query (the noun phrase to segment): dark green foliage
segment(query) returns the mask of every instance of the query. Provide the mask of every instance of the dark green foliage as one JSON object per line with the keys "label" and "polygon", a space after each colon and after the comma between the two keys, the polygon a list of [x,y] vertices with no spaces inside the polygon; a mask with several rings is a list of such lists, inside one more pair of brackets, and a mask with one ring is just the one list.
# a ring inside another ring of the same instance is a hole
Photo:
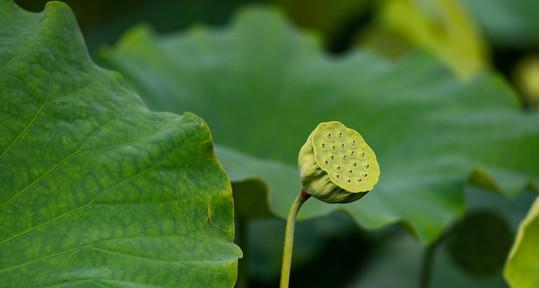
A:
{"label": "dark green foliage", "polygon": [[504,264],[511,245],[513,236],[508,224],[504,218],[493,212],[487,211],[475,211],[467,215],[461,220],[450,230],[446,246],[452,259],[461,267],[470,273],[477,275],[488,275],[500,272]]}

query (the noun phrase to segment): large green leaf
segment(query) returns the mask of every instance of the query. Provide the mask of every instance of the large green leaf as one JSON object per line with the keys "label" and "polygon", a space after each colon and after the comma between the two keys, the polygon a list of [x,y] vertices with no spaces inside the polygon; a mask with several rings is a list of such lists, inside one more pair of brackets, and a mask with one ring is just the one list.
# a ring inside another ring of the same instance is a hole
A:
{"label": "large green leaf", "polygon": [[230,185],[226,175],[214,156],[211,137],[207,125],[198,117],[189,113],[180,116],[169,113],[151,113],[138,96],[129,88],[119,74],[99,68],[90,59],[73,17],[66,5],[58,2],[50,2],[43,13],[35,14],[24,11],[10,1],[0,0],[0,287],[232,287],[236,277],[236,263],[241,251],[233,243],[233,207]]}
{"label": "large green leaf", "polygon": [[439,63],[427,56],[415,54],[396,63],[389,62],[367,51],[361,51],[335,59],[323,54],[317,42],[294,29],[277,13],[261,9],[250,9],[240,14],[229,29],[213,30],[198,27],[182,34],[160,38],[143,26],[130,30],[115,48],[102,51],[103,61],[122,71],[151,107],[158,110],[181,111],[188,109],[204,115],[212,128],[216,141],[226,153],[217,152],[233,181],[262,180],[270,193],[270,207],[277,215],[284,216],[300,188],[296,162],[298,150],[317,123],[321,121],[338,120],[360,132],[378,155],[382,175],[376,188],[359,202],[345,205],[330,205],[316,201],[308,201],[300,214],[302,218],[319,216],[341,208],[365,228],[372,229],[403,220],[423,242],[433,241],[464,206],[462,186],[473,170],[473,181],[484,186],[495,187],[509,193],[520,190],[529,179],[539,180],[539,154],[535,153],[539,142],[539,114],[526,114],[520,111],[514,96],[498,78],[486,74],[465,84],[457,82]]}
{"label": "large green leaf", "polygon": [[508,258],[504,272],[505,277],[511,285],[511,287],[520,288],[530,288],[539,286],[539,211],[539,198],[537,198],[531,207],[529,212],[520,225],[516,239]]}

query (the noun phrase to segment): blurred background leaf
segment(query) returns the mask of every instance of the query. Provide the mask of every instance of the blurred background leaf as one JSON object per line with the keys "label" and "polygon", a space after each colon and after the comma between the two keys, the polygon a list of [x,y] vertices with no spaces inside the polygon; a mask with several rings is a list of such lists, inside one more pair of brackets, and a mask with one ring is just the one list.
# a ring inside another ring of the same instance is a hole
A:
{"label": "blurred background leaf", "polygon": [[512,81],[516,89],[520,92],[523,102],[529,107],[537,107],[538,92],[534,87],[538,85],[539,81],[536,75],[534,60],[539,52],[539,19],[537,15],[539,8],[539,0],[463,0],[464,4],[469,8],[471,14],[484,33],[494,51],[493,58],[495,67]]}
{"label": "blurred background leaf", "polygon": [[373,31],[367,30],[366,35],[362,37],[361,43],[376,48],[386,55],[393,56],[398,56],[416,48],[421,48],[432,53],[454,70],[456,74],[462,78],[467,79],[488,67],[488,57],[487,48],[473,21],[458,0],[388,0],[381,2],[377,18],[372,26]]}
{"label": "blurred background leaf", "polygon": [[[508,287],[501,274],[493,269],[487,272],[480,268],[482,273],[476,273],[469,268],[478,259],[484,264],[497,270],[501,269],[498,257],[492,258],[491,251],[482,247],[473,252],[475,257],[457,263],[454,256],[461,257],[460,252],[449,248],[451,241],[457,241],[468,246],[467,239],[472,243],[480,243],[484,237],[482,226],[477,229],[470,231],[466,234],[458,233],[459,228],[450,228],[437,245],[434,252],[430,287],[442,288],[459,287]],[[371,255],[369,259],[363,264],[366,268],[360,273],[356,273],[357,277],[348,287],[418,287],[423,263],[421,259],[425,256],[425,248],[401,231],[394,231]],[[503,238],[513,238],[517,229],[520,219],[526,214],[526,208],[536,195],[529,192],[522,193],[517,197],[510,199],[491,191],[479,189],[475,187],[467,187],[466,192],[467,203],[469,212],[460,219],[459,223],[469,222],[470,217],[478,219],[476,215],[490,215],[486,217],[496,217],[498,223],[502,223],[504,232],[500,234]],[[483,223],[487,226],[500,226],[495,224]],[[488,247],[491,243],[483,243]],[[504,228],[509,227],[509,232]],[[497,243],[506,243],[503,241]]]}
{"label": "blurred background leaf", "polygon": [[[234,182],[252,179],[265,181],[270,193],[270,208],[279,216],[285,216],[290,203],[300,189],[296,168],[297,152],[308,131],[320,121],[340,120],[361,132],[377,153],[383,170],[380,184],[360,204],[325,205],[316,201],[308,202],[300,215],[304,218],[327,214],[336,209],[344,210],[363,226],[372,229],[400,221],[405,222],[423,243],[433,241],[464,207],[462,186],[471,172],[475,170],[473,179],[482,178],[482,182],[505,193],[517,193],[529,180],[536,181],[539,173],[533,153],[539,142],[538,114],[519,111],[512,93],[495,77],[484,75],[467,84],[459,83],[432,58],[415,54],[393,64],[367,51],[354,53],[337,60],[322,54],[316,42],[307,34],[299,33],[277,13],[259,8],[244,10],[229,29],[211,30],[198,26],[183,34],[159,37],[145,27],[138,27],[127,33],[113,49],[104,50],[101,59],[110,67],[122,72],[150,106],[159,111],[181,112],[186,109],[199,113],[208,119],[217,143],[241,156],[242,167],[236,160],[230,167],[228,155],[221,159]],[[288,123],[280,128],[279,123]]]}
{"label": "blurred background leaf", "polygon": [[539,2],[534,0],[463,0],[483,30],[493,46],[500,47],[539,48],[539,19],[536,12],[539,11]]}

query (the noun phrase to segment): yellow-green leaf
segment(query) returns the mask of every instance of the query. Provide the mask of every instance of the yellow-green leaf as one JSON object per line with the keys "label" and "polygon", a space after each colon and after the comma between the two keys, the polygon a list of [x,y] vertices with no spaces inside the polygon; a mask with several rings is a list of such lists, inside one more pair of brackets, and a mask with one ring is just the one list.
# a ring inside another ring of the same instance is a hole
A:
{"label": "yellow-green leaf", "polygon": [[475,74],[485,69],[488,65],[486,45],[474,23],[465,9],[458,0],[434,0],[430,1],[420,0],[388,0],[381,6],[380,25],[406,40],[413,45],[426,50],[438,57],[456,72],[460,77],[468,79]]}
{"label": "yellow-green leaf", "polygon": [[539,196],[534,202],[527,215],[521,223],[518,230],[516,238],[508,258],[504,272],[504,276],[513,288],[534,288],[539,287]]}

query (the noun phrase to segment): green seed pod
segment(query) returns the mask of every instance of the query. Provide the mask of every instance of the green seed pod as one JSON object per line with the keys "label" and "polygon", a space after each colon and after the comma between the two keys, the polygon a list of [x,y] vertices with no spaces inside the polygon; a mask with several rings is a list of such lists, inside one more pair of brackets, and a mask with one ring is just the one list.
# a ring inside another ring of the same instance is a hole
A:
{"label": "green seed pod", "polygon": [[298,164],[303,185],[305,191],[322,201],[330,203],[345,203],[357,200],[371,190],[378,181],[380,170],[374,151],[370,148],[359,133],[337,121],[320,123],[309,136],[299,153]]}

